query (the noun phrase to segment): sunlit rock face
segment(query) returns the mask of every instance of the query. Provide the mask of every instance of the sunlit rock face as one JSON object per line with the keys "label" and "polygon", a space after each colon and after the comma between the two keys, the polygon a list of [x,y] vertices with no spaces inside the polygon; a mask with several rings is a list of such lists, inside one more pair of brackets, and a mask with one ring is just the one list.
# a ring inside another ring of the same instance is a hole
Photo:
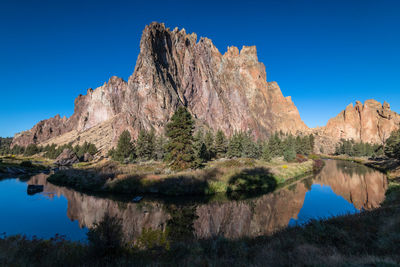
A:
{"label": "sunlit rock face", "polygon": [[[28,131],[15,136],[13,144],[25,145],[29,143],[44,143],[49,140],[57,144],[71,142],[85,142],[89,137],[83,133],[104,123],[111,125],[110,130],[104,135],[114,143],[121,132],[127,128],[135,138],[141,128],[154,129],[158,133],[162,133],[165,125],[179,105],[185,105],[196,119],[196,123],[216,130],[221,129],[228,135],[240,130],[246,131],[251,129],[255,137],[266,137],[276,131],[296,133],[307,129],[290,97],[284,97],[276,82],[267,82],[265,66],[258,61],[256,46],[245,46],[240,50],[230,46],[225,54],[221,54],[209,38],[197,38],[196,34],[187,34],[184,29],[180,30],[176,29],[172,30],[159,23],[153,23],[145,27],[140,44],[140,51],[134,72],[127,82],[113,76],[109,82],[94,90],[89,89],[86,95],[79,96],[75,101],[75,112],[69,119],[54,118],[40,123]],[[62,135],[74,131],[74,134]]]}
{"label": "sunlit rock face", "polygon": [[320,137],[321,143],[317,145],[324,147],[327,153],[334,153],[334,145],[341,139],[351,140],[352,139],[358,142],[365,142],[377,144],[383,144],[390,135],[392,131],[399,129],[400,119],[400,115],[390,109],[390,105],[386,102],[382,104],[374,100],[368,100],[363,104],[357,100],[356,105],[351,104],[347,106],[345,110],[340,113],[336,117],[329,120],[326,126],[316,130],[316,134]]}
{"label": "sunlit rock face", "polygon": [[[387,188],[387,180],[384,174],[360,165],[348,162],[328,160],[322,171],[316,176],[303,179],[269,194],[240,201],[227,200],[201,204],[197,203],[183,204],[171,204],[178,207],[178,212],[171,214],[169,206],[161,201],[143,201],[139,204],[120,201],[83,194],[63,187],[58,187],[46,182],[47,176],[42,174],[32,177],[29,183],[45,185],[45,191],[64,196],[68,199],[68,209],[67,214],[70,219],[79,221],[80,226],[91,227],[102,219],[106,213],[122,220],[123,229],[126,239],[134,241],[139,237],[144,229],[156,229],[164,231],[170,225],[184,227],[187,231],[192,223],[193,236],[200,238],[209,238],[217,236],[222,236],[232,239],[244,237],[253,237],[271,234],[288,226],[291,219],[296,219],[303,206],[306,194],[310,189],[312,184],[318,184],[329,186],[335,194],[344,198],[358,210],[367,210],[378,208],[384,199]],[[172,221],[180,220],[179,215],[186,214],[189,209],[193,214],[193,221],[176,222],[168,224]]]}

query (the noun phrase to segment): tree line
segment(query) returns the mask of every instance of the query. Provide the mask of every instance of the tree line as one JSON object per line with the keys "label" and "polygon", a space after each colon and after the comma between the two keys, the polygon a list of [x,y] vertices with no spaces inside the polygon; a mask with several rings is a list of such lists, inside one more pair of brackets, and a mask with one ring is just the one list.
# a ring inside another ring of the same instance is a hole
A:
{"label": "tree line", "polygon": [[341,140],[337,145],[335,149],[335,154],[338,155],[347,155],[353,157],[364,157],[362,156],[370,157],[374,157],[381,156],[384,154],[384,150],[382,145],[377,144],[373,144],[361,142],[357,142],[353,140],[349,140],[341,139]]}
{"label": "tree line", "polygon": [[98,150],[96,146],[89,142],[85,142],[81,145],[78,144],[74,146],[70,143],[59,146],[54,144],[43,146],[39,146],[35,144],[30,144],[25,147],[17,145],[10,147],[12,140],[11,141],[6,143],[8,144],[3,147],[2,145],[4,140],[0,140],[0,154],[3,155],[11,154],[16,155],[32,156],[41,153],[45,157],[51,159],[55,159],[67,148],[72,150],[76,154],[78,158],[81,158],[87,153],[91,154],[92,156],[96,154]]}
{"label": "tree line", "polygon": [[221,129],[215,132],[210,130],[204,131],[200,129],[195,132],[194,122],[190,113],[183,107],[179,107],[172,117],[170,122],[166,125],[165,132],[165,136],[161,135],[157,136],[152,129],[152,131],[141,130],[136,141],[132,139],[130,133],[126,130],[120,135],[117,146],[109,151],[108,154],[114,160],[122,162],[131,162],[137,160],[164,160],[169,163],[172,169],[198,168],[204,165],[208,161],[221,158],[235,158],[244,157],[258,159],[262,159],[269,161],[275,157],[283,157],[287,162],[295,161],[298,154],[307,155],[313,153],[314,141],[314,135],[295,136],[281,132],[274,133],[268,140],[255,139],[250,132],[236,132],[228,139]]}
{"label": "tree line", "polygon": [[359,156],[376,157],[385,156],[389,158],[392,158],[400,160],[400,128],[399,130],[393,131],[390,136],[383,145],[377,144],[373,144],[361,142],[356,142],[353,140],[346,140],[342,139],[336,147],[335,154],[338,155]]}

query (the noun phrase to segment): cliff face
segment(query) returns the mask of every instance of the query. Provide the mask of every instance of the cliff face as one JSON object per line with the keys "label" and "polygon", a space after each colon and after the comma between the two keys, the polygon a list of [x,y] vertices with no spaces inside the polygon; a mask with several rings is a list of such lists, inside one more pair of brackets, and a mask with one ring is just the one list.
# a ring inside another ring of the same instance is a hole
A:
{"label": "cliff face", "polygon": [[[118,135],[127,128],[135,138],[141,128],[152,129],[161,134],[169,119],[179,105],[185,105],[196,119],[196,123],[215,129],[221,129],[228,135],[239,130],[246,131],[251,129],[256,137],[266,137],[276,131],[296,133],[307,130],[307,126],[301,120],[297,109],[289,97],[285,98],[277,84],[267,82],[265,66],[258,61],[256,47],[244,47],[240,50],[231,46],[223,56],[208,38],[201,38],[198,42],[196,34],[188,34],[183,30],[165,28],[164,24],[152,23],[144,29],[140,45],[140,51],[134,72],[127,82],[113,76],[109,82],[94,90],[89,89],[87,95],[78,97],[75,101],[75,112],[69,119],[56,117],[39,123],[30,130],[16,135],[13,144],[24,145],[31,143],[54,143],[59,144],[79,140],[83,142],[89,139],[104,143],[102,137],[115,143]],[[107,133],[103,132],[102,136],[90,138],[84,133],[103,124],[107,125]]]}
{"label": "cliff face", "polygon": [[400,115],[390,109],[390,105],[386,102],[382,104],[374,100],[368,100],[363,104],[357,101],[354,107],[353,104],[348,105],[344,111],[343,111],[334,118],[330,119],[325,127],[320,128],[315,131],[321,141],[319,145],[325,147],[327,152],[334,153],[334,145],[341,139],[352,139],[358,142],[378,143],[382,145],[390,135],[392,131],[399,129],[400,119]]}
{"label": "cliff face", "polygon": [[316,133],[316,152],[322,146],[326,153],[334,152],[335,145],[341,138],[373,143],[382,143],[389,137],[391,132],[399,127],[400,116],[391,110],[388,103],[381,104],[373,100],[366,101],[364,105],[359,102],[354,106],[350,105],[336,117],[330,120],[326,126],[318,129],[309,129],[302,121],[298,111],[290,97],[284,97],[276,82],[267,82],[265,66],[258,61],[256,47],[244,47],[240,50],[235,47],[228,47],[226,54],[221,54],[208,37],[197,40],[196,34],[187,34],[184,29],[171,31],[162,24],[153,23],[145,27],[140,44],[140,51],[134,71],[127,82],[117,77],[112,77],[108,82],[94,90],[88,89],[87,94],[76,97],[74,114],[69,119],[58,116],[40,122],[30,130],[17,134],[13,141],[13,145],[27,145],[31,143],[49,144],[82,143],[86,141],[94,143],[104,153],[114,145],[121,132],[126,129],[136,138],[141,128],[153,129],[158,133],[162,133],[167,122],[179,105],[185,105],[195,118],[197,125],[223,130],[229,136],[235,131],[243,131],[252,130],[254,136],[264,138],[276,131],[295,133]]}

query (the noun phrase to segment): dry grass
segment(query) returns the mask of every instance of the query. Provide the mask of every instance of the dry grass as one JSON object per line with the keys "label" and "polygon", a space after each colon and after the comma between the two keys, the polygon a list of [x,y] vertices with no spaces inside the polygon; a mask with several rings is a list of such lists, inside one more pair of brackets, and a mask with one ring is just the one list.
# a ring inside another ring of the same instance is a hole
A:
{"label": "dry grass", "polygon": [[[254,187],[264,187],[270,179],[275,180],[274,184],[279,184],[296,177],[312,172],[313,168],[313,161],[311,160],[301,163],[287,163],[279,159],[272,162],[245,158],[238,159],[228,159],[213,161],[206,164],[205,168],[196,170],[188,170],[172,173],[165,163],[156,161],[131,164],[121,164],[113,161],[103,160],[97,162],[74,165],[75,169],[62,171],[51,176],[49,181],[60,185],[66,185],[78,189],[88,191],[105,191],[117,193],[153,193],[169,195],[207,195],[227,192],[230,190],[236,191],[239,187],[243,191],[247,191],[254,190]],[[234,187],[232,180],[236,179],[236,184]],[[238,182],[242,185],[238,187]]]}

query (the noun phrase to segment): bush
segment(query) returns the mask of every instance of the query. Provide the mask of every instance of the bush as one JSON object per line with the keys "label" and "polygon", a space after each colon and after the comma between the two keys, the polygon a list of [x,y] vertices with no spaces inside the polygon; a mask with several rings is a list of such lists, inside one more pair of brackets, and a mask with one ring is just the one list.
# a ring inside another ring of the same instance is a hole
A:
{"label": "bush", "polygon": [[105,256],[118,254],[121,251],[123,244],[122,220],[114,217],[113,217],[106,213],[103,218],[99,223],[95,223],[93,227],[88,231],[87,235],[90,247],[95,255],[101,256]]}
{"label": "bush", "polygon": [[296,154],[294,149],[292,148],[294,147],[287,147],[284,152],[283,154],[284,158],[285,161],[289,162],[293,162],[296,158]]}
{"label": "bush", "polygon": [[136,245],[139,249],[148,250],[162,249],[169,250],[170,248],[170,243],[167,238],[168,235],[167,231],[162,231],[161,229],[157,229],[153,230],[154,229],[148,228],[149,229],[144,228],[141,235],[138,239],[136,243]]}
{"label": "bush", "polygon": [[304,155],[298,154],[296,156],[296,160],[298,163],[302,163],[307,161],[308,160]]}

